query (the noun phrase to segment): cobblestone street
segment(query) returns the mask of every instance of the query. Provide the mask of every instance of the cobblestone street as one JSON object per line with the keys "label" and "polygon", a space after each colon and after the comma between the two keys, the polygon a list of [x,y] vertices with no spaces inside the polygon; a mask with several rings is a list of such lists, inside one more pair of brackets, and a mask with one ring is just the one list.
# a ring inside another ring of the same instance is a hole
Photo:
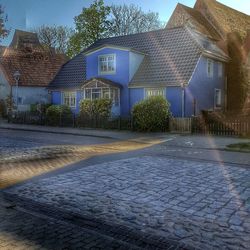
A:
{"label": "cobblestone street", "polygon": [[[5,202],[1,195],[0,196],[0,242],[0,249],[7,250],[26,250],[30,249],[34,250],[43,249],[43,250],[50,249],[56,250],[57,249],[125,249],[137,250],[150,249],[146,244],[141,244],[142,246],[136,244],[132,244],[100,233],[77,226],[71,223],[64,222],[50,218],[25,211],[23,209],[19,210],[13,208],[5,207]],[[155,246],[154,249],[179,249],[177,243],[166,245],[166,248],[162,248]]]}
{"label": "cobblestone street", "polygon": [[[248,249],[250,244],[250,154],[230,152],[224,150],[224,146],[239,140],[232,138],[215,138],[169,135],[135,136],[126,140],[124,133],[122,139],[87,136],[4,130],[0,130],[0,188],[9,187],[9,188],[0,192],[0,249],[133,249]],[[18,183],[14,188],[9,186]]]}
{"label": "cobblestone street", "polygon": [[149,157],[134,158],[91,166],[79,170],[31,183],[9,190],[10,194],[16,194],[20,197],[40,203],[49,208],[62,210],[76,214],[83,217],[108,222],[115,225],[121,225],[168,239],[177,240],[182,243],[200,249],[207,249],[212,247],[218,249],[248,249],[250,242],[250,169],[232,167],[209,163],[205,164],[197,162]]}

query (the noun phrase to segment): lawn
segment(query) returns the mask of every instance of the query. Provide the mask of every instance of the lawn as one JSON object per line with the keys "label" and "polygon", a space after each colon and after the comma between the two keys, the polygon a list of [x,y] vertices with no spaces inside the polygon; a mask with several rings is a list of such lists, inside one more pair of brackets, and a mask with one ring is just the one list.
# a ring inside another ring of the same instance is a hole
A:
{"label": "lawn", "polygon": [[250,142],[246,143],[243,143],[231,144],[227,146],[227,149],[233,151],[239,151],[246,152],[250,152]]}

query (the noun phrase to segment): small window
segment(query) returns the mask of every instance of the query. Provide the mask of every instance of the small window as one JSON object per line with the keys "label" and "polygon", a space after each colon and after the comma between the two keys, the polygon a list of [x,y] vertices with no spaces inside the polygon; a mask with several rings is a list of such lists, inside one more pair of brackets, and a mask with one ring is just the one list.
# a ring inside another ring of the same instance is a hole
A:
{"label": "small window", "polygon": [[99,74],[111,74],[115,73],[116,69],[116,59],[114,54],[109,54],[111,55],[103,55],[99,56],[98,62],[99,66]]}
{"label": "small window", "polygon": [[75,108],[76,106],[76,92],[64,92],[63,95],[63,104],[68,106],[72,108]]}
{"label": "small window", "polygon": [[214,77],[213,76],[213,60],[209,59],[207,59],[207,76],[210,78]]}
{"label": "small window", "polygon": [[223,64],[222,63],[218,63],[218,77],[222,77],[223,75]]}
{"label": "small window", "polygon": [[165,96],[165,92],[164,88],[150,88],[145,90],[145,94],[146,98],[153,96],[163,96],[163,97]]}
{"label": "small window", "polygon": [[222,103],[222,99],[221,96],[222,98],[221,90],[219,89],[215,89],[215,108],[221,108]]}

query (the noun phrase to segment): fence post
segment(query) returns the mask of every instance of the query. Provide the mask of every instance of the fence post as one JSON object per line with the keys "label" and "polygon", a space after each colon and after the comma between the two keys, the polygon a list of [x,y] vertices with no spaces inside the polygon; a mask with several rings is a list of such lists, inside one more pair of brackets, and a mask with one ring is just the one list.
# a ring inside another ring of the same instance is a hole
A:
{"label": "fence post", "polygon": [[119,116],[118,123],[118,129],[121,130],[121,116]]}
{"label": "fence post", "polygon": [[72,123],[74,124],[72,124],[74,129],[75,125],[75,114],[73,112],[72,117]]}
{"label": "fence post", "polygon": [[62,125],[62,112],[60,112],[59,120],[60,118],[59,123],[60,128]]}

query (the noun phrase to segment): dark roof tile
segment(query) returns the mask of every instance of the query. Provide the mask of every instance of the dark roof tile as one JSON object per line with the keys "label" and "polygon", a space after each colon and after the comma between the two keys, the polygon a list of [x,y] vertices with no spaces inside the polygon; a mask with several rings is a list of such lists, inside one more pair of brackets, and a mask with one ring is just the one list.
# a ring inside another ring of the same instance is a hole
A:
{"label": "dark roof tile", "polygon": [[224,56],[223,52],[216,48],[216,45],[208,46],[212,41],[206,38],[207,46],[203,45],[201,40],[202,35],[192,35],[193,31],[191,31],[186,27],[179,27],[172,29],[166,29],[131,35],[107,38],[98,41],[64,65],[57,76],[55,77],[50,86],[58,88],[71,86],[73,87],[80,86],[86,79],[86,63],[84,53],[95,48],[97,48],[105,44],[119,46],[128,47],[136,51],[139,51],[146,54],[143,61],[140,66],[134,77],[130,83],[130,87],[141,86],[147,86],[156,84],[165,85],[179,85],[183,83],[188,83],[199,59],[202,50],[212,50],[211,52]]}

